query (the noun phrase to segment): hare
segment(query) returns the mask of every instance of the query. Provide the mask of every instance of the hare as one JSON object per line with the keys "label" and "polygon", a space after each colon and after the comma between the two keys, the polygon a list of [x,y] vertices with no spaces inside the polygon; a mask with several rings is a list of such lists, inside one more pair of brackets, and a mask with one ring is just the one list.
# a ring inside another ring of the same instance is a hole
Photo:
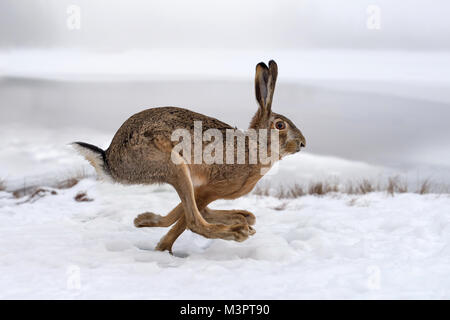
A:
{"label": "hare", "polygon": [[[243,241],[256,232],[253,228],[255,217],[252,213],[245,210],[213,210],[207,207],[212,202],[218,199],[234,199],[249,193],[264,174],[262,169],[265,165],[260,162],[249,163],[249,146],[245,145],[245,163],[191,163],[190,158],[173,151],[177,142],[171,140],[172,133],[177,129],[185,129],[190,135],[194,135],[194,121],[201,121],[202,129],[216,129],[223,133],[234,128],[229,125],[214,118],[177,107],[161,107],[148,109],[131,116],[119,129],[115,135],[109,148],[105,151],[95,146],[81,142],[76,142],[72,145],[89,161],[101,178],[125,184],[142,184],[167,183],[173,186],[182,202],[164,217],[150,212],[139,214],[134,221],[135,227],[168,227],[175,223],[171,230],[161,239],[156,248],[161,251],[167,250],[172,253],[172,245],[186,228],[205,237],[239,241]],[[249,128],[259,132],[265,129],[278,134],[278,150],[272,148],[271,141],[267,143],[267,150],[278,154],[280,158],[300,151],[306,144],[305,138],[299,129],[285,116],[272,112],[271,107],[278,71],[277,64],[272,59],[268,66],[262,62],[256,65],[255,86],[256,99],[260,107],[251,120]],[[206,146],[201,146],[203,152]]]}

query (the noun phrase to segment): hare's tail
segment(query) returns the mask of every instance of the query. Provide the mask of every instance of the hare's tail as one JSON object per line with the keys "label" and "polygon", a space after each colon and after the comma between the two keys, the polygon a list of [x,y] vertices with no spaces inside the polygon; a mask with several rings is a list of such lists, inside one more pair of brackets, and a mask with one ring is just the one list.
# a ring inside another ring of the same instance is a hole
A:
{"label": "hare's tail", "polygon": [[87,161],[94,167],[99,177],[104,180],[110,180],[112,179],[108,165],[105,151],[96,146],[87,143],[81,142],[74,142],[71,144],[77,152],[84,156]]}

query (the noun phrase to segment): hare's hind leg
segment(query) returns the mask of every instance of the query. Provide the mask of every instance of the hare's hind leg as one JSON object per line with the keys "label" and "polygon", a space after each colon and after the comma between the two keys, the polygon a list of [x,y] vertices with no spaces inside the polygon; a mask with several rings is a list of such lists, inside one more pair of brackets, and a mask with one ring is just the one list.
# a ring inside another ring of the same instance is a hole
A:
{"label": "hare's hind leg", "polygon": [[[254,225],[256,221],[255,215],[248,211],[244,210],[217,210],[206,207],[202,212],[203,217],[209,222],[215,219],[226,221],[227,219],[231,221],[236,220],[240,220],[245,219],[245,222],[249,225]],[[230,223],[225,223],[228,224]]]}
{"label": "hare's hind leg", "polygon": [[250,236],[257,232],[251,227],[255,222],[255,216],[251,213],[247,211],[243,210],[215,210],[205,207],[202,211],[203,217],[210,223],[231,225],[236,224],[248,224],[249,234]]}
{"label": "hare's hind leg", "polygon": [[[220,223],[229,225],[242,223],[243,224],[248,223],[249,235],[253,235],[255,231],[250,225],[255,223],[255,218],[253,214],[247,211],[243,210],[215,210],[205,207],[201,212],[202,215],[208,223]],[[167,250],[172,254],[172,247],[177,238],[185,231],[186,227],[186,223],[184,215],[181,215],[181,217],[165,236],[161,239],[156,248],[156,250],[163,251]],[[175,211],[173,210],[170,214],[171,214]]]}
{"label": "hare's hind leg", "polygon": [[176,153],[172,152],[172,144],[170,140],[163,136],[155,136],[153,140],[156,149],[159,149],[160,153],[156,152],[152,153],[152,158],[161,160],[159,164],[154,167],[155,172],[148,173],[159,177],[160,182],[165,182],[171,184],[177,192],[181,200],[184,211],[185,222],[188,228],[192,231],[209,238],[219,238],[228,240],[243,241],[248,238],[249,234],[248,224],[239,224],[230,226],[210,224],[204,219],[200,213],[195,200],[194,189],[189,170],[182,156]]}
{"label": "hare's hind leg", "polygon": [[144,227],[168,227],[175,223],[184,213],[183,207],[181,203],[173,209],[170,213],[165,216],[163,216],[149,212],[143,213],[137,216],[134,220],[134,225],[139,228]]}

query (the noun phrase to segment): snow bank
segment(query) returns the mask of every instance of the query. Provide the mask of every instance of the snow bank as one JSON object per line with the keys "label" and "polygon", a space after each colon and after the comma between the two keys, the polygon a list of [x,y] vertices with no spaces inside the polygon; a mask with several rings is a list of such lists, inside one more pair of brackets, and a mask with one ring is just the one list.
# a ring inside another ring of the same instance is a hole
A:
{"label": "snow bank", "polygon": [[[48,195],[34,202],[20,204],[6,192],[0,194],[0,298],[92,298],[197,299],[342,298],[346,299],[403,298],[450,298],[450,196],[404,194],[391,197],[382,192],[358,196],[333,195],[324,197],[308,196],[289,201],[268,197],[249,196],[233,201],[217,201],[211,207],[223,209],[240,208],[253,211],[257,215],[256,234],[243,243],[220,240],[209,240],[187,231],[179,238],[174,247],[174,256],[152,250],[167,229],[136,229],[131,223],[137,214],[150,210],[163,215],[179,202],[174,191],[167,187],[121,186],[101,183],[87,179],[70,189],[57,190],[57,195]],[[85,191],[94,202],[76,202],[73,197],[80,191]]]}

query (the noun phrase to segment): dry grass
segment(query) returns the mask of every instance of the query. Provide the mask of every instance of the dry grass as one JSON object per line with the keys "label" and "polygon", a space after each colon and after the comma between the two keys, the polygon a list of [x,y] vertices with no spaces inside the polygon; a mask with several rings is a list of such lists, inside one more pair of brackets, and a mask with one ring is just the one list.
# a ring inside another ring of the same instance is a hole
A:
{"label": "dry grass", "polygon": [[310,184],[308,189],[308,193],[314,195],[323,195],[326,193],[325,184],[327,183],[321,182],[314,182]]}
{"label": "dry grass", "polygon": [[57,183],[56,188],[61,189],[67,189],[71,188],[77,184],[78,184],[81,179],[73,177],[72,178],[68,178]]}
{"label": "dry grass", "polygon": [[367,179],[356,181],[348,181],[343,184],[338,183],[335,178],[330,181],[319,181],[310,183],[307,187],[297,184],[290,186],[279,186],[275,188],[270,188],[267,186],[257,186],[253,194],[261,196],[273,196],[281,199],[298,198],[307,195],[321,196],[332,193],[337,193],[353,195],[361,195],[376,192],[385,192],[393,197],[396,194],[411,192],[422,195],[432,192],[443,194],[448,193],[448,188],[438,188],[440,185],[435,185],[428,179],[419,183],[417,190],[409,190],[406,180],[397,176],[388,178],[386,183],[382,184],[373,182]]}
{"label": "dry grass", "polygon": [[86,192],[83,191],[79,191],[74,198],[75,201],[80,202],[88,202],[93,201],[93,199],[88,197]]}
{"label": "dry grass", "polygon": [[347,181],[344,186],[342,190],[339,190],[339,192],[347,194],[355,195],[358,194],[365,194],[373,192],[381,191],[382,189],[379,184],[376,184],[367,179],[363,179],[363,180],[357,182],[351,181]]}
{"label": "dry grass", "polygon": [[6,186],[4,182],[4,180],[0,179],[0,191],[4,191],[6,190]]}
{"label": "dry grass", "polygon": [[48,195],[57,195],[57,192],[54,190],[49,189],[45,188],[38,188],[26,198],[26,199],[22,201],[17,203],[17,205],[23,204],[26,203],[32,203]]}
{"label": "dry grass", "polygon": [[289,193],[292,198],[297,198],[305,195],[306,193],[301,185],[297,184],[296,184],[290,189],[290,193]]}
{"label": "dry grass", "polygon": [[[78,172],[71,176],[66,177],[49,184],[47,186],[37,185],[28,185],[24,184],[23,186],[12,191],[13,196],[16,198],[26,198],[16,204],[32,203],[46,196],[51,195],[56,195],[59,193],[55,189],[68,189],[74,187],[77,183],[88,176],[82,172]],[[93,201],[93,199],[89,198],[85,192],[79,192],[73,199],[78,202],[82,202]]]}
{"label": "dry grass", "polygon": [[19,198],[32,195],[34,193],[38,190],[44,188],[67,189],[71,188],[77,184],[83,179],[88,177],[84,170],[80,170],[63,178],[47,184],[43,185],[28,185],[24,184],[23,186],[12,191],[14,197]]}
{"label": "dry grass", "polygon": [[260,186],[256,186],[253,192],[253,194],[260,196],[268,196],[270,195],[269,188]]}
{"label": "dry grass", "polygon": [[89,176],[84,169],[80,169],[69,174],[64,178],[60,180],[55,183],[54,187],[60,189],[66,189],[71,188],[77,184],[82,180],[88,177]]}
{"label": "dry grass", "polygon": [[12,193],[15,198],[20,198],[31,195],[39,189],[39,187],[35,186],[27,186],[25,183],[23,186],[17,189],[13,190],[13,192]]}
{"label": "dry grass", "polygon": [[271,192],[270,188],[266,186],[257,186],[253,192],[253,194],[261,196],[271,196],[272,194],[276,197],[280,199],[289,199],[298,198],[307,195],[315,195],[319,196],[331,193],[339,192],[338,184],[333,183],[315,182],[309,185],[307,189],[299,184],[295,184],[288,187],[280,186],[273,192]]}
{"label": "dry grass", "polygon": [[361,194],[365,194],[373,192],[376,190],[372,183],[368,180],[367,179],[363,179],[359,184],[357,187],[356,191],[358,191],[355,193]]}
{"label": "dry grass", "polygon": [[[23,186],[12,191],[13,196],[18,199],[20,198],[27,197],[32,197],[41,192],[43,191],[41,190],[46,190],[47,186],[34,186],[32,185],[28,186],[24,184]],[[27,202],[27,200],[24,201]]]}
{"label": "dry grass", "polygon": [[[408,187],[406,182],[401,180],[398,176],[394,176],[396,177],[392,177],[388,178],[388,183],[386,189],[387,193],[393,196],[396,193],[404,193],[408,192]],[[419,194],[423,194],[425,193],[421,193]]]}
{"label": "dry grass", "polygon": [[421,194],[421,195],[425,194],[430,193],[430,183],[429,179],[425,179],[419,186],[419,188],[417,193]]}
{"label": "dry grass", "polygon": [[[302,196],[306,194],[306,193],[303,188],[303,187],[298,184],[296,184],[288,188],[285,188],[281,186],[277,192],[276,197],[281,198],[279,199],[292,198],[297,198]],[[265,193],[269,192],[266,189]]]}
{"label": "dry grass", "polygon": [[313,195],[319,195],[319,196],[334,192],[339,192],[339,189],[337,184],[325,182],[314,182],[309,185],[308,192],[308,194]]}

